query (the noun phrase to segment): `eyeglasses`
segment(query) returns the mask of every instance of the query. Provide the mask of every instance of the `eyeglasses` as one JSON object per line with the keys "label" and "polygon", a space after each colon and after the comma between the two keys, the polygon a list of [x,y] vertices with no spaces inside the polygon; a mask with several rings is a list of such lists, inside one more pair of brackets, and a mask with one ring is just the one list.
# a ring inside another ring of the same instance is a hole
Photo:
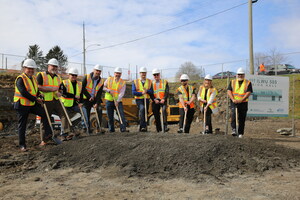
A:
{"label": "eyeglasses", "polygon": [[79,75],[71,74],[69,75],[77,77]]}
{"label": "eyeglasses", "polygon": [[186,82],[188,80],[181,80],[181,82]]}
{"label": "eyeglasses", "polygon": [[244,76],[246,74],[236,74],[239,76]]}
{"label": "eyeglasses", "polygon": [[153,74],[153,76],[159,76],[159,74]]}

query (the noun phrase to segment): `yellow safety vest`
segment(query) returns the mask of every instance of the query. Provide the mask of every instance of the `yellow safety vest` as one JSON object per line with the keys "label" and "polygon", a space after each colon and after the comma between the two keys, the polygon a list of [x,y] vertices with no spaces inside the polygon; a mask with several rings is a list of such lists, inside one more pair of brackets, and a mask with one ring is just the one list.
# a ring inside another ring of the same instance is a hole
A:
{"label": "yellow safety vest", "polygon": [[[90,74],[85,75],[87,76],[87,82],[86,87],[85,87],[89,94],[91,94],[93,89],[93,82],[92,78]],[[98,78],[101,78],[101,79],[97,85],[95,89],[94,97],[96,97],[99,90],[103,84],[104,83],[103,79],[100,77]],[[88,99],[87,98],[84,94],[83,97],[84,99]]]}
{"label": "yellow safety vest", "polygon": [[166,80],[162,80],[162,78],[159,83],[159,87],[157,89],[157,86],[156,81],[154,81],[152,82],[153,86],[154,94],[155,98],[162,99],[165,97],[165,93],[167,81]]}
{"label": "yellow safety vest", "polygon": [[[140,79],[136,79],[135,81],[134,79],[134,82],[136,89],[137,92],[142,92],[145,90],[143,89],[148,90],[151,88],[152,81],[150,79],[146,79],[144,86],[143,85]],[[144,97],[145,95],[147,99],[150,98],[150,95],[148,94],[140,96],[134,96],[136,100],[137,99],[144,99]]]}
{"label": "yellow safety vest", "polygon": [[[43,79],[43,85],[41,86],[48,88],[46,89],[55,88],[59,88],[59,87],[61,83],[61,79],[59,75],[57,75],[52,78],[52,76],[51,75],[46,73],[47,72],[41,72],[38,74],[41,74]],[[54,99],[58,100],[58,96],[57,96],[56,92],[42,92],[40,93],[44,94],[44,100],[47,101],[53,101],[53,99]]]}
{"label": "yellow safety vest", "polygon": [[[210,108],[213,112],[214,114],[217,110],[217,101],[216,97],[213,100],[212,104],[209,106]],[[216,96],[218,93],[217,90],[214,88],[208,88],[207,95],[207,101],[209,101],[210,97],[213,92],[216,92]],[[204,100],[205,96],[205,88],[202,84],[199,88],[200,98]],[[200,107],[202,108],[204,103],[202,102],[200,102]]]}
{"label": "yellow safety vest", "polygon": [[18,78],[22,78],[27,91],[31,94],[31,95],[36,97],[37,95],[38,88],[37,84],[37,80],[36,80],[35,76],[32,76],[32,80],[24,73],[23,73],[17,77],[15,81],[15,89],[14,98],[14,102],[16,102],[20,100],[21,105],[26,106],[34,106],[35,104],[35,102],[33,102],[26,98],[22,96],[22,95],[19,91],[16,85],[17,80]]}
{"label": "yellow safety vest", "polygon": [[107,87],[110,91],[110,93],[106,92],[105,95],[105,99],[109,101],[119,100],[118,99],[119,95],[122,88],[125,84],[125,82],[124,80],[120,78],[118,82],[115,81],[115,77],[109,77],[107,80]]}
{"label": "yellow safety vest", "polygon": [[[245,79],[243,81],[241,85],[242,86],[239,86],[239,82],[236,78],[235,80],[232,80],[231,84],[233,89],[232,93],[235,100],[239,100],[243,98],[246,94],[247,89],[250,83],[250,81]],[[248,102],[248,98],[247,98],[242,102]]]}
{"label": "yellow safety vest", "polygon": [[[66,79],[68,80],[63,80],[63,83],[66,88],[67,93],[74,94],[74,90],[73,85],[70,79]],[[74,103],[74,98],[67,98],[62,96],[61,98],[63,103],[65,107],[72,107]],[[78,81],[77,80],[76,87],[76,92],[75,96],[80,96],[81,91],[82,87],[82,83]]]}
{"label": "yellow safety vest", "polygon": [[[188,84],[189,95],[188,95],[186,90],[184,86],[180,86],[177,90],[181,92],[182,94],[183,99],[185,103],[188,102],[188,98],[190,99],[192,98],[192,94],[194,90],[194,87],[189,85]],[[194,102],[191,102],[190,107],[190,108],[194,108]],[[183,108],[183,106],[179,101],[179,108]]]}

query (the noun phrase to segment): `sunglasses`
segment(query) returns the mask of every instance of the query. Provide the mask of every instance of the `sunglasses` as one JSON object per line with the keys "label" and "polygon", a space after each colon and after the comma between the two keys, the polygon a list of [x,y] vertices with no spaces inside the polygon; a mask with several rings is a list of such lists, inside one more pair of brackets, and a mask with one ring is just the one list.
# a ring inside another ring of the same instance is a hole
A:
{"label": "sunglasses", "polygon": [[181,82],[186,82],[188,80],[181,80]]}
{"label": "sunglasses", "polygon": [[71,74],[69,75],[77,77],[79,75]]}
{"label": "sunglasses", "polygon": [[153,76],[159,76],[159,74],[153,74]]}
{"label": "sunglasses", "polygon": [[246,74],[237,74],[238,76],[242,76]]}

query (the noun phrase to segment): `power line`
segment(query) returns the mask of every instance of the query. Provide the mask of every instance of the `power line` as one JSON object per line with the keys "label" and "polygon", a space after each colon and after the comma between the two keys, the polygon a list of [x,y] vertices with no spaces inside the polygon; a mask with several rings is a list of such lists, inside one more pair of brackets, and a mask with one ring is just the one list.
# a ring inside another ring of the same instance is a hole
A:
{"label": "power line", "polygon": [[[171,28],[165,30],[152,34],[138,38],[124,42],[118,43],[116,44],[103,47],[94,49],[92,50],[88,50],[87,52],[95,51],[103,49],[112,48],[117,46],[121,46],[122,45],[131,43],[148,38],[168,32],[182,27],[187,26],[194,23],[198,22],[211,17],[221,14],[234,9],[243,5],[247,4],[249,2],[245,2],[245,3],[240,4],[224,10],[218,12],[207,16],[202,18],[197,19],[195,20],[181,25]],[[80,54],[75,54],[77,55],[70,56],[72,57]]]}

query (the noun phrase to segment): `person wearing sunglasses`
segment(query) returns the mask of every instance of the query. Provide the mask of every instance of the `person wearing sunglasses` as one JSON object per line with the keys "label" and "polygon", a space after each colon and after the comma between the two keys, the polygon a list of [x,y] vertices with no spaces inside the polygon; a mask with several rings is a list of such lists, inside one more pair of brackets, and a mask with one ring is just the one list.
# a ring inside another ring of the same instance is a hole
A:
{"label": "person wearing sunglasses", "polygon": [[[60,91],[61,89],[62,93],[61,99],[70,117],[77,113],[80,113],[80,108],[78,107],[82,107],[82,102],[81,104],[80,96],[82,88],[82,83],[79,81],[77,81],[78,71],[76,68],[70,68],[68,71],[69,77],[67,80],[63,80],[60,86]],[[62,140],[72,139],[71,138],[75,135],[68,135],[63,132],[61,134]],[[67,119],[63,119],[66,120],[62,123],[67,124],[68,124],[68,129],[70,129]]]}
{"label": "person wearing sunglasses", "polygon": [[177,90],[177,94],[179,98],[179,111],[180,117],[178,133],[189,133],[195,111],[195,106],[194,101],[196,97],[196,93],[194,87],[188,84],[189,78],[190,77],[186,74],[182,74],[180,78],[181,84],[182,84]]}
{"label": "person wearing sunglasses", "polygon": [[[245,78],[245,72],[243,68],[239,68],[237,71],[236,79],[232,80],[229,84],[227,90],[228,95],[231,100],[231,119],[232,135],[241,138],[243,137],[244,133],[245,122],[248,108],[248,98],[253,92],[252,85],[250,81],[246,79]],[[236,130],[236,112],[238,115],[238,130]]]}
{"label": "person wearing sunglasses", "polygon": [[[166,110],[167,106],[167,100],[169,93],[169,86],[167,81],[162,79],[161,80],[160,71],[157,69],[153,69],[152,73],[153,75],[154,80],[152,81],[152,85],[154,93],[154,94],[150,96],[152,100],[152,111],[154,115],[156,124],[156,128],[157,132],[161,132],[163,129],[161,128],[164,128],[164,132],[168,132],[167,123],[167,114]],[[162,109],[163,117],[163,125],[164,127],[161,126],[161,118],[160,109]]]}
{"label": "person wearing sunglasses", "polygon": [[204,116],[205,120],[205,130],[203,134],[211,134],[214,132],[212,131],[213,129],[212,127],[211,116],[213,112],[214,114],[218,112],[217,101],[216,97],[217,93],[217,89],[213,87],[212,82],[213,79],[211,75],[209,74],[205,76],[203,84],[199,88],[198,95],[198,99],[200,103],[200,108],[201,112],[206,116]]}
{"label": "person wearing sunglasses", "polygon": [[[37,77],[38,87],[41,92],[44,96],[44,99],[49,115],[50,116],[55,113],[59,116],[62,122],[62,125],[64,132],[68,134],[70,132],[70,128],[68,123],[65,123],[67,118],[63,110],[60,102],[59,101],[59,97],[61,96],[61,92],[59,87],[61,83],[61,78],[58,74],[58,70],[59,64],[58,60],[54,58],[53,58],[48,61],[47,66],[48,64],[47,71],[38,73]],[[43,141],[42,140],[41,146],[46,145],[44,141],[44,136],[42,135],[41,137]],[[42,130],[43,128],[43,124],[40,126]]]}

